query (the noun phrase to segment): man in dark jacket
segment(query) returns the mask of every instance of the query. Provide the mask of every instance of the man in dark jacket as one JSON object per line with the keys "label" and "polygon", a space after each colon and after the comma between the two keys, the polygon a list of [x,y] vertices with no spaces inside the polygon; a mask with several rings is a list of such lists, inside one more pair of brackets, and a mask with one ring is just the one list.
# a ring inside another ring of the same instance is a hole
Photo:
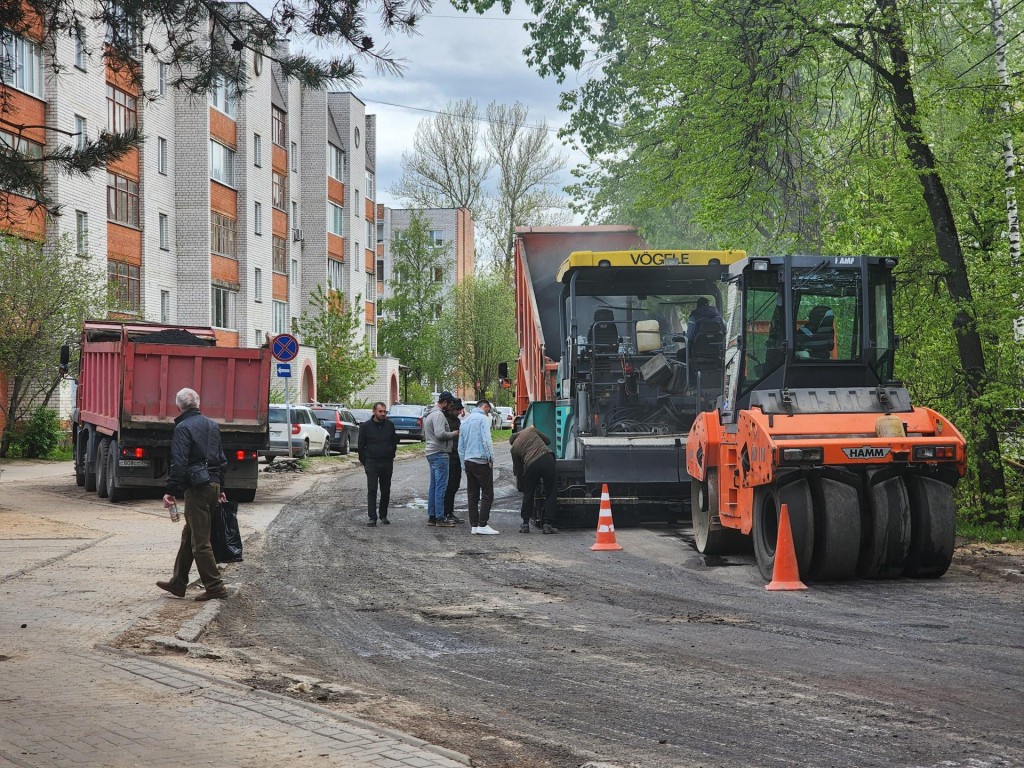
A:
{"label": "man in dark jacket", "polygon": [[210,539],[212,521],[219,502],[227,500],[221,490],[224,484],[227,461],[222,449],[219,425],[199,412],[200,399],[198,393],[186,387],[176,394],[176,404],[180,412],[175,421],[171,447],[171,462],[163,501],[166,508],[175,505],[179,496],[184,496],[184,526],[171,580],[157,583],[158,587],[178,597],[185,597],[190,571],[194,561],[205,589],[195,600],[200,601],[225,598],[228,594],[217,566]]}
{"label": "man in dark jacket", "polygon": [[[462,523],[464,519],[457,517],[454,513],[454,507],[455,497],[461,485],[462,473],[462,468],[459,456],[459,439],[457,435],[453,441],[453,446],[449,466],[449,478],[444,501],[445,519],[455,523]],[[460,416],[465,408],[461,399],[457,398],[444,409],[450,430],[459,431],[461,423]]]}
{"label": "man in dark jacket", "polygon": [[[399,440],[393,422],[386,418],[387,408],[383,402],[374,403],[372,418],[360,425],[357,443],[357,452],[367,478],[368,527],[376,527],[378,518],[382,524],[387,526],[390,522],[387,516],[394,461]],[[379,507],[377,502],[378,485],[380,490]]]}
{"label": "man in dark jacket", "polygon": [[542,482],[545,496],[542,515],[543,533],[557,533],[557,529],[553,528],[548,521],[554,518],[557,504],[557,498],[555,490],[556,468],[554,456],[549,447],[551,439],[532,425],[510,436],[511,453],[514,474],[517,480],[517,488],[523,492],[521,512],[522,524],[519,533],[529,533],[529,522],[533,509],[536,494]]}

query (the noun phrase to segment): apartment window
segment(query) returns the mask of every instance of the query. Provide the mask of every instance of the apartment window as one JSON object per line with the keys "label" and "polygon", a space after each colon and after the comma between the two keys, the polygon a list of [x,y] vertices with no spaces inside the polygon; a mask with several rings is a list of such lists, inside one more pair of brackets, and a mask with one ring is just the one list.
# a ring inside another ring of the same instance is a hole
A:
{"label": "apartment window", "polygon": [[359,211],[361,206],[362,200],[359,189],[355,188],[353,191],[353,210]]}
{"label": "apartment window", "polygon": [[274,236],[272,239],[272,267],[274,272],[285,274],[287,273],[287,241],[283,238]]}
{"label": "apartment window", "polygon": [[296,142],[290,142],[290,152],[291,168],[292,172],[298,172],[298,148]]}
{"label": "apartment window", "polygon": [[87,53],[85,45],[85,35],[84,30],[80,25],[76,27],[74,44],[75,48],[74,56],[75,66],[82,71],[86,71],[87,59]]}
{"label": "apartment window", "polygon": [[108,261],[108,280],[114,292],[116,300],[119,306],[132,311],[138,311],[140,307],[140,267],[122,262]]}
{"label": "apartment window", "polygon": [[254,270],[253,297],[255,302],[262,302],[262,268],[255,268]]}
{"label": "apartment window", "polygon": [[106,3],[110,18],[107,23],[105,33],[105,42],[114,44],[137,54],[139,47],[141,25],[137,19],[129,17],[128,13],[122,5],[115,0]]}
{"label": "apartment window", "polygon": [[366,273],[365,278],[365,289],[364,300],[368,302],[376,302],[376,289],[377,281],[375,276],[369,273]]}
{"label": "apartment window", "polygon": [[209,96],[209,104],[233,119],[236,117],[237,109],[237,96],[233,87],[227,84],[222,81],[218,80],[211,90]]}
{"label": "apartment window", "polygon": [[291,259],[291,282],[292,286],[298,286],[298,275],[299,271],[297,259]]}
{"label": "apartment window", "polygon": [[376,279],[381,282],[385,281],[384,280],[384,261],[379,258],[376,262]]}
{"label": "apartment window", "polygon": [[44,98],[44,80],[41,48],[35,43],[7,31],[0,31],[0,82],[30,94],[40,99]]}
{"label": "apartment window", "polygon": [[342,208],[334,203],[328,201],[328,231],[338,236],[343,236],[344,232],[344,212]]}
{"label": "apartment window", "polygon": [[108,115],[107,128],[110,133],[122,133],[137,128],[137,99],[128,93],[108,84],[107,89],[107,107]]}
{"label": "apartment window", "polygon": [[262,235],[262,206],[261,202],[254,202],[254,235]]}
{"label": "apartment window", "polygon": [[88,241],[88,212],[76,211],[76,255],[84,257],[88,257],[89,246]]}
{"label": "apartment window", "polygon": [[254,134],[253,139],[253,145],[254,167],[262,167],[262,139],[260,134]]}
{"label": "apartment window", "polygon": [[83,151],[86,147],[88,139],[87,123],[87,119],[79,115],[75,115],[75,135],[74,146],[77,151]]}
{"label": "apartment window", "polygon": [[343,287],[344,273],[344,268],[342,262],[328,258],[328,266],[327,275],[330,288],[337,291],[341,291]]}
{"label": "apartment window", "polygon": [[157,67],[157,89],[158,95],[162,97],[166,95],[167,77],[167,64],[163,62],[158,62]]}
{"label": "apartment window", "polygon": [[297,202],[293,200],[291,203],[291,226],[294,228],[300,228],[299,211]]}
{"label": "apartment window", "polygon": [[272,207],[283,211],[286,210],[286,191],[285,176],[272,171]]}
{"label": "apartment window", "polygon": [[236,224],[235,220],[219,213],[211,212],[211,252],[232,258],[236,258]]}
{"label": "apartment window", "polygon": [[167,175],[167,166],[168,146],[167,139],[158,136],[157,143],[157,156],[158,172],[163,175]]}
{"label": "apartment window", "polygon": [[368,248],[372,247],[372,244],[375,240],[375,233],[376,229],[373,221],[366,221],[366,233]]}
{"label": "apartment window", "polygon": [[167,214],[159,213],[159,247],[163,250],[169,250],[169,220]]}
{"label": "apartment window", "polygon": [[361,251],[360,243],[357,240],[354,244],[353,253],[353,265],[356,271],[360,270],[363,258]]}
{"label": "apartment window", "polygon": [[262,330],[258,328],[254,330],[254,347],[260,347],[264,343],[263,332]]}
{"label": "apartment window", "polygon": [[340,181],[344,179],[344,171],[345,167],[343,150],[333,144],[329,144],[328,149],[328,172],[330,176]]}
{"label": "apartment window", "polygon": [[433,282],[441,282],[443,279],[443,271],[441,267],[433,267]]}
{"label": "apartment window", "polygon": [[226,288],[214,285],[212,289],[211,300],[211,324],[215,327],[229,329],[234,328],[234,292]]}
{"label": "apartment window", "polygon": [[138,228],[139,224],[139,187],[138,183],[124,177],[108,172],[107,177],[107,216],[110,221]]}
{"label": "apartment window", "polygon": [[366,197],[371,200],[375,200],[375,177],[373,173],[368,170],[365,175],[366,193]]}
{"label": "apartment window", "polygon": [[170,292],[165,290],[160,290],[160,314],[162,323],[168,323],[171,321],[170,304]]}
{"label": "apartment window", "polygon": [[288,332],[288,306],[286,302],[277,301],[273,301],[273,332],[276,335]]}
{"label": "apartment window", "polygon": [[376,225],[376,241],[379,243],[383,242],[384,238],[384,226],[383,221],[378,221]]}
{"label": "apartment window", "polygon": [[284,148],[287,146],[286,141],[286,123],[284,111],[276,107],[272,107],[271,121],[272,135],[272,139],[273,143]]}
{"label": "apartment window", "polygon": [[234,187],[234,161],[235,153],[230,148],[211,139],[210,144],[210,177],[214,180],[227,186]]}
{"label": "apartment window", "polygon": [[433,245],[438,246],[444,244],[443,230],[429,230],[429,238],[433,244]]}

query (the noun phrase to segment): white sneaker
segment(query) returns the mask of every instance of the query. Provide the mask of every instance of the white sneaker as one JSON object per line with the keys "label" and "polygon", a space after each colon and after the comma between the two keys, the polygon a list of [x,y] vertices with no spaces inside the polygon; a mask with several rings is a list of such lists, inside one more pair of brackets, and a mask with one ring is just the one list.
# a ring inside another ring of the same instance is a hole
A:
{"label": "white sneaker", "polygon": [[478,527],[475,532],[478,534],[489,535],[498,535],[500,532],[494,529],[489,525],[485,525],[487,526]]}
{"label": "white sneaker", "polygon": [[480,528],[476,526],[472,526],[470,532],[472,534],[476,534],[480,533]]}

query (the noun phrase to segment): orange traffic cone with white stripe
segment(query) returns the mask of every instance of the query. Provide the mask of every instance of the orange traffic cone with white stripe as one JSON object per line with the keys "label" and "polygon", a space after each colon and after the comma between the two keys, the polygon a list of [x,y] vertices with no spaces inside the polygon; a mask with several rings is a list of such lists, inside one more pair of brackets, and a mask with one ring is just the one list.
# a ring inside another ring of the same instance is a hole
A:
{"label": "orange traffic cone with white stripe", "polygon": [[772,580],[765,588],[771,591],[784,591],[807,590],[806,585],[800,580],[798,564],[796,558],[787,504],[781,504]]}
{"label": "orange traffic cone with white stripe", "polygon": [[600,510],[595,544],[590,549],[596,551],[617,551],[623,549],[616,541],[611,509],[610,500],[607,484],[603,484],[600,506]]}

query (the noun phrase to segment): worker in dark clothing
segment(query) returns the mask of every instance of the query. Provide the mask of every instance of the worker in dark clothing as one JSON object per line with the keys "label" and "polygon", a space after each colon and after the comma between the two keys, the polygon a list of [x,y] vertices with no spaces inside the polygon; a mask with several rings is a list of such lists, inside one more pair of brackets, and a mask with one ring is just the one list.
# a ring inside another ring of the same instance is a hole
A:
{"label": "worker in dark clothing", "polygon": [[[367,493],[368,527],[375,527],[379,518],[382,525],[389,525],[388,509],[394,462],[399,441],[394,425],[386,416],[387,408],[383,402],[374,403],[372,418],[360,425],[357,443],[357,452],[367,478]],[[378,506],[378,486],[380,493]]]}
{"label": "worker in dark clothing", "polygon": [[697,301],[696,306],[692,312],[688,315],[687,330],[687,340],[691,345],[698,326],[704,321],[711,320],[716,321],[716,324],[724,333],[725,329],[725,324],[721,314],[717,307],[712,305],[708,298],[702,296]]}
{"label": "worker in dark clothing", "polygon": [[544,503],[542,515],[542,529],[544,533],[557,533],[557,529],[553,528],[548,521],[554,518],[557,506],[557,498],[555,488],[555,458],[549,447],[551,439],[532,425],[510,436],[511,453],[514,474],[517,480],[517,488],[523,492],[521,512],[522,524],[519,533],[529,533],[529,522],[534,507],[535,497],[542,483],[544,491]]}
{"label": "worker in dark clothing", "polygon": [[[444,515],[445,519],[455,523],[465,522],[462,518],[458,518],[454,513],[454,503],[456,494],[461,486],[462,468],[459,456],[459,438],[457,435],[453,440],[449,469],[449,479],[444,501]],[[460,416],[465,408],[461,399],[457,398],[446,406],[445,412],[450,431],[458,431],[461,425]]]}
{"label": "worker in dark clothing", "polygon": [[197,601],[226,598],[228,594],[217,566],[210,538],[212,522],[218,503],[227,500],[223,491],[227,461],[222,449],[219,425],[199,411],[200,399],[196,391],[185,387],[176,394],[176,404],[180,412],[175,422],[171,446],[170,466],[163,503],[166,508],[176,505],[178,496],[183,496],[185,522],[171,580],[157,582],[158,587],[178,597],[185,596],[192,564],[196,565],[205,591],[196,597]]}

